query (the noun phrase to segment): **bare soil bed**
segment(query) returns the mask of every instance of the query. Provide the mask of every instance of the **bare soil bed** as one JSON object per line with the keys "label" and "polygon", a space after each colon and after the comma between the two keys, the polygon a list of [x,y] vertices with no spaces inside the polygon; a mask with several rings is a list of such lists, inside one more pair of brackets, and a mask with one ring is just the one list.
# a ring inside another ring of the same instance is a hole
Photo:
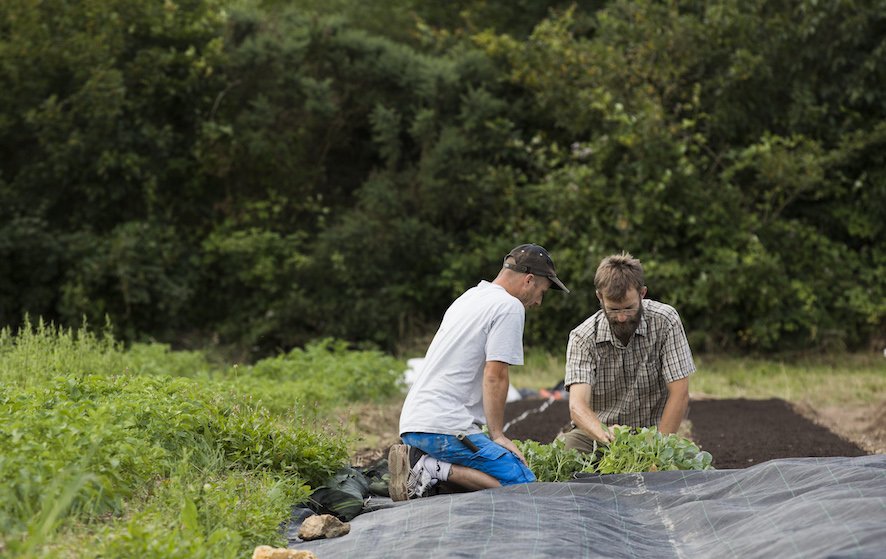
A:
{"label": "bare soil bed", "polygon": [[[795,405],[779,399],[759,400],[733,400],[701,399],[694,397],[690,404],[685,425],[680,431],[713,455],[713,466],[719,469],[745,468],[771,459],[788,458],[855,456],[886,453],[886,401],[876,406],[815,409],[807,405]],[[507,404],[505,412],[506,435],[513,440],[533,440],[548,445],[570,422],[567,400],[547,400],[540,398],[528,398]],[[357,464],[368,464],[386,455],[388,448],[399,441],[396,431],[400,409],[379,409],[358,411],[358,431],[372,434],[372,445],[358,451],[354,457]]]}
{"label": "bare soil bed", "polygon": [[[795,410],[791,404],[780,399],[758,400],[712,400],[692,400],[688,410],[689,438],[714,457],[713,466],[719,469],[745,468],[771,459],[801,457],[863,456],[872,453],[857,443],[840,436],[821,424],[815,422]],[[525,415],[522,420],[512,423],[505,432],[508,437],[519,440],[529,439],[548,444],[569,424],[568,400],[555,400],[541,412],[535,412],[545,401],[537,399],[525,399],[507,404],[505,418],[506,423]]]}

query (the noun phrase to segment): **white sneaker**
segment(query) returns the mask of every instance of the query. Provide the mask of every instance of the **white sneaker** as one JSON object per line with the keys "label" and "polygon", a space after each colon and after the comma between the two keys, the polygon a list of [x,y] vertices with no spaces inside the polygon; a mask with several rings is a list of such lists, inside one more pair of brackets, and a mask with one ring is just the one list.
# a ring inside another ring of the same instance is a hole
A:
{"label": "white sneaker", "polygon": [[437,481],[424,466],[424,458],[428,455],[419,449],[401,444],[392,447],[389,453],[388,464],[391,476],[389,484],[389,495],[393,501],[403,501],[427,496],[430,489]]}

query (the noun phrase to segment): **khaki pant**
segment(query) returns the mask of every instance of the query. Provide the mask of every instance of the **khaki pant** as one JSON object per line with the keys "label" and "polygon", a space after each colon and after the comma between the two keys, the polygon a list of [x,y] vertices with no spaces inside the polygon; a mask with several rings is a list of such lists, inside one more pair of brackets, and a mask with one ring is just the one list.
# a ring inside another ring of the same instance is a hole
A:
{"label": "khaki pant", "polygon": [[594,440],[578,427],[575,427],[571,430],[560,437],[564,440],[565,446],[565,450],[575,449],[584,454],[590,454],[594,452]]}

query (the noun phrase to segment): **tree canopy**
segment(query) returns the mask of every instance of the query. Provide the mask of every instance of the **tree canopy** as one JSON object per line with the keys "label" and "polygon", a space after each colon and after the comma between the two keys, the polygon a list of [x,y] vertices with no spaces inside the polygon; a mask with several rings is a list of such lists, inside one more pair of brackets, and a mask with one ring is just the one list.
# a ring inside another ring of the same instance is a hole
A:
{"label": "tree canopy", "polygon": [[451,299],[481,279],[492,279],[509,248],[528,241],[547,247],[572,295],[553,294],[527,319],[527,342],[562,350],[569,330],[598,308],[592,275],[603,256],[625,250],[642,259],[650,295],[679,309],[694,349],[862,348],[886,337],[886,181],[886,1],[687,1],[615,0],[572,4],[465,2],[449,13],[424,0],[402,0],[384,8],[342,0],[333,3],[205,0],[136,4],[119,0],[0,0],[0,288],[0,322],[16,326],[28,312],[71,325],[110,319],[124,338],[241,345],[263,354],[329,336],[391,349],[437,322]]}

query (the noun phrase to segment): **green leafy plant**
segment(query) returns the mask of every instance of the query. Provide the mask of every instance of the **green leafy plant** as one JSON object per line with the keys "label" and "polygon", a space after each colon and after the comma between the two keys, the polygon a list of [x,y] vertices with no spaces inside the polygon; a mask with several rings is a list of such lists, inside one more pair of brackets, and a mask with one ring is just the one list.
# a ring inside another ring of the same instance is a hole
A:
{"label": "green leafy plant", "polygon": [[531,440],[514,442],[524,455],[530,468],[536,476],[536,481],[543,482],[556,482],[571,479],[574,472],[582,471],[592,462],[593,458],[573,449],[566,452],[563,439],[555,439],[551,444],[545,445]]}
{"label": "green leafy plant", "polygon": [[706,470],[715,469],[711,466],[712,456],[707,452],[702,450],[690,440],[673,434],[663,434],[654,427],[641,429],[634,434],[629,426],[617,426],[610,431],[615,437],[608,445],[599,445],[600,458],[588,466],[582,471],[603,474],[616,473],[649,472],[671,470]]}
{"label": "green leafy plant", "polygon": [[379,399],[399,392],[400,362],[375,351],[351,351],[344,342],[327,340],[250,367],[212,365],[201,352],[173,352],[161,344],[136,344],[127,350],[109,334],[97,336],[84,327],[77,332],[40,321],[33,328],[29,322],[14,335],[9,327],[0,330],[0,505],[0,553],[13,557],[34,557],[51,548],[65,548],[65,557],[243,557],[258,543],[286,545],[279,528],[291,509],[348,459],[349,437],[344,421],[330,424],[327,412],[346,403]]}
{"label": "green leafy plant", "polygon": [[712,456],[688,439],[673,434],[665,435],[654,428],[643,428],[635,433],[629,426],[618,426],[611,430],[615,438],[608,444],[595,445],[593,454],[583,454],[574,449],[566,450],[563,440],[557,439],[547,446],[534,441],[514,441],[525,457],[538,482],[557,482],[572,479],[575,472],[606,474],[648,472],[675,470],[712,470]]}

